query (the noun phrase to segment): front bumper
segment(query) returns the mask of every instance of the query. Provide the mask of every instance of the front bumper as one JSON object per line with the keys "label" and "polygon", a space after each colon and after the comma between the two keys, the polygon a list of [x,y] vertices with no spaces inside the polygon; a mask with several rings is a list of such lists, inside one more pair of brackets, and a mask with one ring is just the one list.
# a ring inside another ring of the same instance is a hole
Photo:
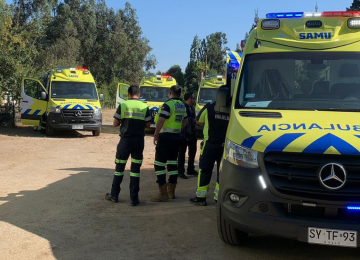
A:
{"label": "front bumper", "polygon": [[[294,239],[305,242],[308,242],[308,227],[345,230],[348,230],[360,232],[360,218],[357,216],[351,220],[346,217],[319,217],[319,213],[323,208],[325,213],[334,212],[334,209],[343,208],[351,202],[344,201],[338,202],[318,200],[319,201],[283,196],[276,196],[272,191],[272,185],[263,170],[259,168],[255,169],[249,169],[234,165],[224,160],[220,177],[220,185],[219,202],[222,208],[223,217],[237,229],[248,233],[259,234],[269,234],[282,237]],[[233,192],[241,197],[240,202],[236,203],[231,202],[229,197]],[[259,176],[263,176],[267,186],[266,188],[260,183]],[[317,208],[307,207],[301,203],[317,204]],[[358,248],[360,244],[358,239]]]}
{"label": "front bumper", "polygon": [[[74,130],[74,129],[73,126],[78,127],[75,130],[83,130],[87,131],[96,130],[100,128],[101,128],[102,122],[102,114],[95,114],[90,118],[67,117],[66,116],[66,119],[62,113],[49,113],[47,117],[47,122],[52,129],[57,130]],[[78,129],[80,128],[82,125],[82,129]]]}

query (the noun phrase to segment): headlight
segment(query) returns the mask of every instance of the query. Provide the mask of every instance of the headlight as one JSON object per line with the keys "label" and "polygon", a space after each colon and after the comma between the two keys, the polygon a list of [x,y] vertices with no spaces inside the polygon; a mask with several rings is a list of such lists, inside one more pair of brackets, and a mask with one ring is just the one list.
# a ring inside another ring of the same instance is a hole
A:
{"label": "headlight", "polygon": [[94,113],[97,114],[101,114],[102,112],[102,110],[98,108],[94,110]]}
{"label": "headlight", "polygon": [[61,113],[61,109],[57,107],[51,107],[50,110],[50,112],[55,113]]}
{"label": "headlight", "polygon": [[225,158],[225,159],[231,163],[248,168],[258,168],[259,166],[257,158],[258,152],[248,148],[239,145],[227,139],[226,141]]}

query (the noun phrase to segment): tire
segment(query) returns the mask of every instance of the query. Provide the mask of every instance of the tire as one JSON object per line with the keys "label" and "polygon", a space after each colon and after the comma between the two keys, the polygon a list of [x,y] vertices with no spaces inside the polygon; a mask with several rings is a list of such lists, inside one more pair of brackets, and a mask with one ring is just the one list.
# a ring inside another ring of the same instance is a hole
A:
{"label": "tire", "polygon": [[99,136],[101,132],[101,128],[96,129],[98,130],[92,130],[93,137],[94,136]]}
{"label": "tire", "polygon": [[54,130],[50,127],[48,122],[47,121],[45,129],[47,137],[48,136],[53,136],[54,134]]}
{"label": "tire", "polygon": [[221,210],[220,201],[218,201],[217,206],[217,223],[218,233],[220,238],[224,243],[235,246],[239,246],[245,243],[247,239],[249,234],[242,231],[236,229],[229,223],[224,218]]}

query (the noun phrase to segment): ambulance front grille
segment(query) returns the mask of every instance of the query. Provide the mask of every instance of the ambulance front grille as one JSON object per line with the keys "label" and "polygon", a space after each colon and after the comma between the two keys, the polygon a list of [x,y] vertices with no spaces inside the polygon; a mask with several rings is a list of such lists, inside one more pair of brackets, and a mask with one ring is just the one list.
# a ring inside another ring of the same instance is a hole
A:
{"label": "ambulance front grille", "polygon": [[64,118],[81,119],[89,119],[93,118],[93,110],[81,110],[79,109],[75,110],[67,109],[63,109],[62,112]]}
{"label": "ambulance front grille", "polygon": [[[348,156],[317,154],[285,153],[269,153],[264,156],[264,162],[267,174],[274,188],[280,193],[287,195],[305,198],[338,201],[360,201],[360,158],[357,156]],[[345,185],[340,190],[330,190],[322,186],[319,179],[319,171],[321,167],[328,163],[337,163],[343,165],[346,170],[347,178]]]}

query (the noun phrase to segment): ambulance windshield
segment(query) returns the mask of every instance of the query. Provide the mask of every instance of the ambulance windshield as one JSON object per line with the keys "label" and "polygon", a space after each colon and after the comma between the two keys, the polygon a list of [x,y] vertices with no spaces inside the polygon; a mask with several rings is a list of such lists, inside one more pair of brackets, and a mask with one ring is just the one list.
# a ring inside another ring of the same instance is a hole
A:
{"label": "ambulance windshield", "polygon": [[216,99],[216,94],[218,89],[216,88],[201,88],[199,94],[198,102],[200,105],[204,105],[205,104],[214,102]]}
{"label": "ambulance windshield", "polygon": [[330,52],[288,52],[286,53],[269,53],[246,55],[238,90],[236,108],[256,108],[279,109],[308,110],[360,110],[360,53]]}
{"label": "ambulance windshield", "polygon": [[94,83],[72,82],[54,81],[51,85],[51,98],[73,99],[95,99],[97,100],[98,98],[96,90],[95,85]]}
{"label": "ambulance windshield", "polygon": [[170,91],[170,88],[156,87],[147,87],[141,86],[140,89],[141,97],[140,95],[140,100],[145,101],[161,102],[165,102],[169,99],[168,95]]}

